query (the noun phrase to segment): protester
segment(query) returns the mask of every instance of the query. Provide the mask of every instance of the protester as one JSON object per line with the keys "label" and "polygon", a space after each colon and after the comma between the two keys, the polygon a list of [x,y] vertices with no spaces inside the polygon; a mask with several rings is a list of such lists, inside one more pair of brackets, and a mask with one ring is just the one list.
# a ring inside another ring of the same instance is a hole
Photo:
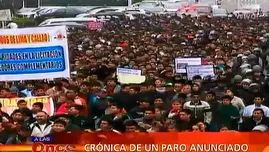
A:
{"label": "protester", "polygon": [[36,113],[36,122],[35,122],[30,125],[31,129],[31,133],[33,133],[30,135],[37,137],[43,137],[49,134],[51,131],[53,124],[53,122],[49,121],[49,117],[47,113],[43,111]]}

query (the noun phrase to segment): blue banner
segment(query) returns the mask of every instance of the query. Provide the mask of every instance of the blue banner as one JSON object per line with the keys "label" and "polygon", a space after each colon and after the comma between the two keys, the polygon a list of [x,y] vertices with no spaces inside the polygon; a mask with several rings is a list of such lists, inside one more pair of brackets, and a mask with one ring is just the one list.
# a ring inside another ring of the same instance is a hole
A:
{"label": "blue banner", "polygon": [[62,46],[50,46],[52,47],[48,47],[26,48],[4,49],[0,49],[0,74],[4,75],[7,74],[23,74],[40,73],[57,72],[64,71],[65,69],[65,59],[64,50]]}

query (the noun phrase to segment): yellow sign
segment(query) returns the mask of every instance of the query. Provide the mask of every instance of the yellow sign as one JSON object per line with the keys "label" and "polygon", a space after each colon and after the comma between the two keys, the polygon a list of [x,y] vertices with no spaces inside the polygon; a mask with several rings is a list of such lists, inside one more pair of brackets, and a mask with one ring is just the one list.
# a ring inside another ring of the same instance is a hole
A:
{"label": "yellow sign", "polygon": [[49,36],[49,34],[47,33],[42,33],[38,34],[31,34],[15,35],[0,35],[0,44],[24,44],[35,43],[48,42],[50,41]]}
{"label": "yellow sign", "polygon": [[9,114],[11,114],[16,108],[17,110],[17,102],[20,100],[25,100],[27,103],[27,107],[31,109],[33,104],[37,102],[42,102],[43,104],[43,111],[47,112],[49,115],[53,115],[54,111],[54,104],[52,98],[47,96],[44,96],[40,97],[35,97],[17,98],[0,98],[0,103],[2,104],[2,108],[1,109]]}
{"label": "yellow sign", "polygon": [[17,107],[17,102],[20,100],[25,100],[29,106],[30,105],[31,105],[36,102],[40,102],[45,103],[49,102],[49,97],[42,97],[40,98],[0,98],[0,103],[1,103],[3,107]]}

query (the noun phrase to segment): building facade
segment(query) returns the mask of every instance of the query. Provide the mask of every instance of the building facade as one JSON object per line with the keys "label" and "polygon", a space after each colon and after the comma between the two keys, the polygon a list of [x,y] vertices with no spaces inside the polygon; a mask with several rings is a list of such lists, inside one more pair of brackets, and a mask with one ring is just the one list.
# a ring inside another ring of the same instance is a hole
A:
{"label": "building facade", "polygon": [[221,7],[224,8],[230,12],[236,9],[240,8],[244,5],[252,5],[259,4],[262,10],[265,11],[269,11],[269,0],[221,0]]}

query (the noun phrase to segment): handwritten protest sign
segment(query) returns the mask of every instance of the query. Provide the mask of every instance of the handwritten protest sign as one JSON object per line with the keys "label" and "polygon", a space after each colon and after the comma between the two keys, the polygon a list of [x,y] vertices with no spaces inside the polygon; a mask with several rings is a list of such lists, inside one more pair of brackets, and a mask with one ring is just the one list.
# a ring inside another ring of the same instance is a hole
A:
{"label": "handwritten protest sign", "polygon": [[175,72],[178,73],[187,73],[186,69],[188,65],[201,65],[202,61],[201,62],[201,58],[176,58],[175,61]]}
{"label": "handwritten protest sign", "polygon": [[88,24],[88,29],[93,30],[95,30],[102,29],[104,25],[104,23],[99,21],[90,21]]}
{"label": "handwritten protest sign", "polygon": [[212,65],[188,65],[187,68],[187,75],[189,80],[192,80],[194,76],[199,75],[203,78],[207,76],[209,76],[213,78],[215,77],[214,66]]}
{"label": "handwritten protest sign", "polygon": [[134,75],[141,76],[142,72],[141,70],[132,69],[124,68],[117,68],[117,72],[116,70],[117,75]]}

